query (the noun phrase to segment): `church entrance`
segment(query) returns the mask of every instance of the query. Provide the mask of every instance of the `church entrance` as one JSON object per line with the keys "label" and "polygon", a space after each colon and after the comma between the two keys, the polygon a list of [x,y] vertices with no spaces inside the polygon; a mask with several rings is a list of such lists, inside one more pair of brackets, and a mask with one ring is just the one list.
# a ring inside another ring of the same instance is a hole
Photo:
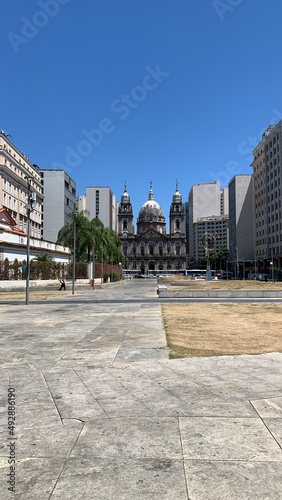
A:
{"label": "church entrance", "polygon": [[149,267],[148,265],[149,271],[154,271],[155,269],[155,263],[151,261],[150,263],[149,261]]}

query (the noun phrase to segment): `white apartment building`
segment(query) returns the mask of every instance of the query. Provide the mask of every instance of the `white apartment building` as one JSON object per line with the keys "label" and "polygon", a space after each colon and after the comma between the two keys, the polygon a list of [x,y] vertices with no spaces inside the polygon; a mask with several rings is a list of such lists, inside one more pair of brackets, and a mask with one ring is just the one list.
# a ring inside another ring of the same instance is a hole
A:
{"label": "white apartment building", "polygon": [[58,232],[63,226],[72,221],[71,215],[76,209],[76,183],[63,169],[40,169],[41,182],[44,196],[44,200],[42,216],[42,239],[53,242],[57,242]]}
{"label": "white apartment building", "polygon": [[33,206],[30,216],[31,223],[30,228],[30,235],[35,238],[41,238],[41,220],[43,196],[39,168],[31,163],[25,154],[21,152],[13,145],[4,131],[0,131],[0,207],[6,208],[8,212],[16,222],[18,228],[26,233],[27,229],[27,216],[26,209],[28,193],[28,181],[29,179],[31,193],[33,193],[36,200]]}
{"label": "white apartment building", "polygon": [[109,187],[95,186],[90,187],[86,187],[86,209],[89,213],[89,219],[99,218],[104,225],[104,226],[117,232],[117,201],[115,196]]}
{"label": "white apartment building", "polygon": [[203,239],[204,234],[214,235],[214,239],[215,251],[228,247],[228,192],[227,188],[221,189],[219,181],[211,183],[205,183],[193,185],[189,193],[188,200],[188,208],[187,212],[188,222],[188,230],[187,241],[189,238],[189,244],[188,249],[189,255],[190,267],[198,267],[201,261],[205,256],[205,249]]}

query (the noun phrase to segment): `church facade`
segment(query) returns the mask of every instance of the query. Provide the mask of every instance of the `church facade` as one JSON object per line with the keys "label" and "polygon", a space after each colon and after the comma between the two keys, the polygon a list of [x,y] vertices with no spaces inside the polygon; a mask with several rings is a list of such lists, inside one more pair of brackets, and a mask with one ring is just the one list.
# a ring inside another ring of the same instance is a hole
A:
{"label": "church facade", "polygon": [[178,273],[185,270],[187,266],[187,261],[185,235],[184,206],[177,184],[170,208],[169,219],[169,234],[166,233],[166,221],[161,207],[154,199],[154,194],[151,184],[148,199],[141,208],[137,220],[137,233],[134,232],[133,218],[134,218],[132,206],[126,185],[118,209],[118,235],[122,243],[123,263],[123,269],[129,273],[145,275],[152,274],[157,275]]}

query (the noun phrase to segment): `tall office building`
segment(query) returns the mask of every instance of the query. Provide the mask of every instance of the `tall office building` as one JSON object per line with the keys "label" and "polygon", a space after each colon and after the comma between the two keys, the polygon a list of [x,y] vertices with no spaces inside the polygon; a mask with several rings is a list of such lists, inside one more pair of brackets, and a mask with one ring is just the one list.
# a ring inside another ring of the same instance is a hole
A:
{"label": "tall office building", "polygon": [[230,261],[234,266],[235,262],[238,267],[237,274],[239,274],[239,265],[241,264],[241,275],[242,273],[243,264],[249,263],[255,259],[254,246],[254,221],[253,198],[253,186],[252,175],[236,175],[231,180],[228,187],[229,191],[229,239]]}
{"label": "tall office building", "polygon": [[21,152],[13,145],[4,131],[0,131],[0,207],[5,208],[15,221],[18,228],[26,233],[27,229],[27,216],[26,209],[28,193],[28,179],[30,183],[30,189],[33,194],[35,201],[30,216],[30,235],[35,238],[41,238],[41,219],[43,196],[39,168],[31,163],[25,154]]}
{"label": "tall office building", "polygon": [[40,169],[41,180],[44,196],[44,200],[42,218],[42,239],[53,242],[57,242],[58,233],[61,228],[72,221],[71,214],[76,210],[76,184],[72,178],[62,169],[55,170],[51,169]]}
{"label": "tall office building", "polygon": [[282,205],[281,201],[282,189],[282,158],[281,154],[282,148],[282,120],[276,125],[270,125],[264,133],[260,142],[253,151],[253,161],[252,165],[253,171],[254,193],[255,229],[255,245],[256,259],[262,269],[266,270],[270,268],[270,262],[274,262],[275,267],[282,267]]}
{"label": "tall office building", "polygon": [[104,225],[106,227],[115,231],[117,231],[117,201],[115,196],[109,187],[92,186],[90,187],[86,187],[86,209],[89,213],[89,219],[99,218]]}

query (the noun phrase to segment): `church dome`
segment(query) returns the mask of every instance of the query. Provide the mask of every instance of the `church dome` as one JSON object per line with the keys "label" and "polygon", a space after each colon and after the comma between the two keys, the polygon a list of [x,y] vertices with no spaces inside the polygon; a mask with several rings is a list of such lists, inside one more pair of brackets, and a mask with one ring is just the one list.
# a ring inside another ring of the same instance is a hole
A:
{"label": "church dome", "polygon": [[159,204],[154,200],[154,194],[151,186],[150,188],[149,195],[149,199],[144,203],[139,212],[138,221],[139,222],[158,222],[165,223],[165,219],[163,211]]}

